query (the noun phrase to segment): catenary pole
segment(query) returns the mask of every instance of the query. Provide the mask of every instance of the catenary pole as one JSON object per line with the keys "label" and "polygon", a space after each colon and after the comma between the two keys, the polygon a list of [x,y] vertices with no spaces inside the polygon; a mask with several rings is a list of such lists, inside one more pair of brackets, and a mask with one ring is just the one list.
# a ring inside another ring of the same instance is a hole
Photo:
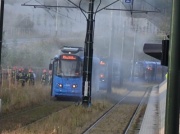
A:
{"label": "catenary pole", "polygon": [[0,10],[1,11],[0,14],[0,86],[2,83],[2,48],[3,34],[3,24],[4,10],[4,0],[1,0],[0,3],[1,1],[0,5],[1,9]]}
{"label": "catenary pole", "polygon": [[2,51],[2,47],[3,35],[3,23],[4,9],[4,0],[1,0],[0,7],[1,5],[1,9],[0,12],[1,10],[0,16],[1,14],[0,19],[1,19],[0,22],[0,66],[1,68],[2,56],[1,58],[2,54],[1,55]]}
{"label": "catenary pole", "polygon": [[92,73],[92,62],[93,58],[92,60],[93,54],[93,46],[94,30],[94,0],[89,0],[89,8],[87,22],[87,28],[85,40],[84,51],[84,60],[83,77],[83,87],[82,94],[83,92],[82,97],[83,95],[82,103],[83,105],[87,105],[90,106],[91,104],[91,87],[92,81],[91,83]]}
{"label": "catenary pole", "polygon": [[171,26],[170,43],[169,56],[168,74],[167,93],[166,105],[165,124],[165,134],[179,134],[179,97],[180,97],[179,93],[180,87],[180,60],[179,56],[180,50],[180,37],[179,39],[180,31],[180,1],[178,0],[173,0],[172,3],[172,9]]}

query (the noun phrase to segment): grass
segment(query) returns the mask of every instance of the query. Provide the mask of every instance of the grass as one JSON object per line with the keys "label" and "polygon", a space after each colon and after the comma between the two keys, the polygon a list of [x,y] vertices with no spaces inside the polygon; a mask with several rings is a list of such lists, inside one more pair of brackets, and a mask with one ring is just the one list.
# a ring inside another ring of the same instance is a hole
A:
{"label": "grass", "polygon": [[42,85],[38,84],[37,84],[34,86],[29,86],[27,85],[24,87],[12,85],[11,86],[10,88],[8,84],[4,84],[0,91],[0,97],[2,101],[2,113],[7,113],[15,110],[22,109],[26,107],[32,106],[33,105],[38,104],[46,100],[50,100],[50,88],[48,86],[43,88],[42,89]]}
{"label": "grass", "polygon": [[[77,134],[82,133],[82,131],[99,117],[111,104],[108,103],[108,102],[100,100],[98,101],[99,100],[95,101],[94,101],[92,106],[87,108],[88,107],[78,106],[72,105],[71,107],[60,112],[54,114],[48,117],[47,119],[39,121],[26,127],[15,131],[10,133],[19,134],[31,134],[36,133],[41,134]],[[9,132],[3,132],[4,134]]]}

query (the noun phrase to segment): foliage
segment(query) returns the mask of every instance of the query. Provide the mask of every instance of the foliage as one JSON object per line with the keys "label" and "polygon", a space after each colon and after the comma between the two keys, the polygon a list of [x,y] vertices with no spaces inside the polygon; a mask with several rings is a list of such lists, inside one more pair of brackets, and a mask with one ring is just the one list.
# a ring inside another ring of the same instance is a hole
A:
{"label": "foliage", "polygon": [[24,17],[21,15],[18,16],[16,21],[17,21],[15,25],[17,27],[23,28],[27,28],[32,29],[34,25],[34,22],[32,20],[31,21],[29,17]]}
{"label": "foliage", "polygon": [[13,46],[12,48],[8,48],[7,52],[7,56],[3,58],[4,63],[5,67],[6,65],[11,66],[28,66],[43,67],[48,66],[49,63],[51,58],[53,58],[57,53],[58,55],[58,50],[61,46],[61,43],[60,45],[59,40],[50,40],[45,42],[43,41],[39,42],[41,43],[36,43],[28,44]]}

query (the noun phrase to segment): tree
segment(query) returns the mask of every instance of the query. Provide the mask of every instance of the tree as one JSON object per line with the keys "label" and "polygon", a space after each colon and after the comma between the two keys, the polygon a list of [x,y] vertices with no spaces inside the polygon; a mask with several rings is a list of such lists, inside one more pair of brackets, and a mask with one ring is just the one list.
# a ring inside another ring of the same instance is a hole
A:
{"label": "tree", "polygon": [[30,20],[30,17],[26,16],[19,15],[17,18],[15,26],[21,28],[28,28],[33,29],[34,25],[34,22]]}

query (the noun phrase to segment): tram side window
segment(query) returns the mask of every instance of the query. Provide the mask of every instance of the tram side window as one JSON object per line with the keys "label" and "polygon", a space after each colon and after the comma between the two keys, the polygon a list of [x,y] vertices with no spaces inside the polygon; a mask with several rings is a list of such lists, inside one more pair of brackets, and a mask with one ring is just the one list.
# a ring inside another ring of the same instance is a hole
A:
{"label": "tram side window", "polygon": [[53,74],[57,74],[57,62],[56,60],[53,64]]}
{"label": "tram side window", "polygon": [[60,64],[59,66],[60,62],[59,61],[55,61],[54,64],[53,68],[55,76],[56,75],[60,75]]}
{"label": "tram side window", "polygon": [[80,62],[78,63],[76,68],[76,72],[78,75],[82,75],[83,70],[83,66],[82,62],[78,61]]}

